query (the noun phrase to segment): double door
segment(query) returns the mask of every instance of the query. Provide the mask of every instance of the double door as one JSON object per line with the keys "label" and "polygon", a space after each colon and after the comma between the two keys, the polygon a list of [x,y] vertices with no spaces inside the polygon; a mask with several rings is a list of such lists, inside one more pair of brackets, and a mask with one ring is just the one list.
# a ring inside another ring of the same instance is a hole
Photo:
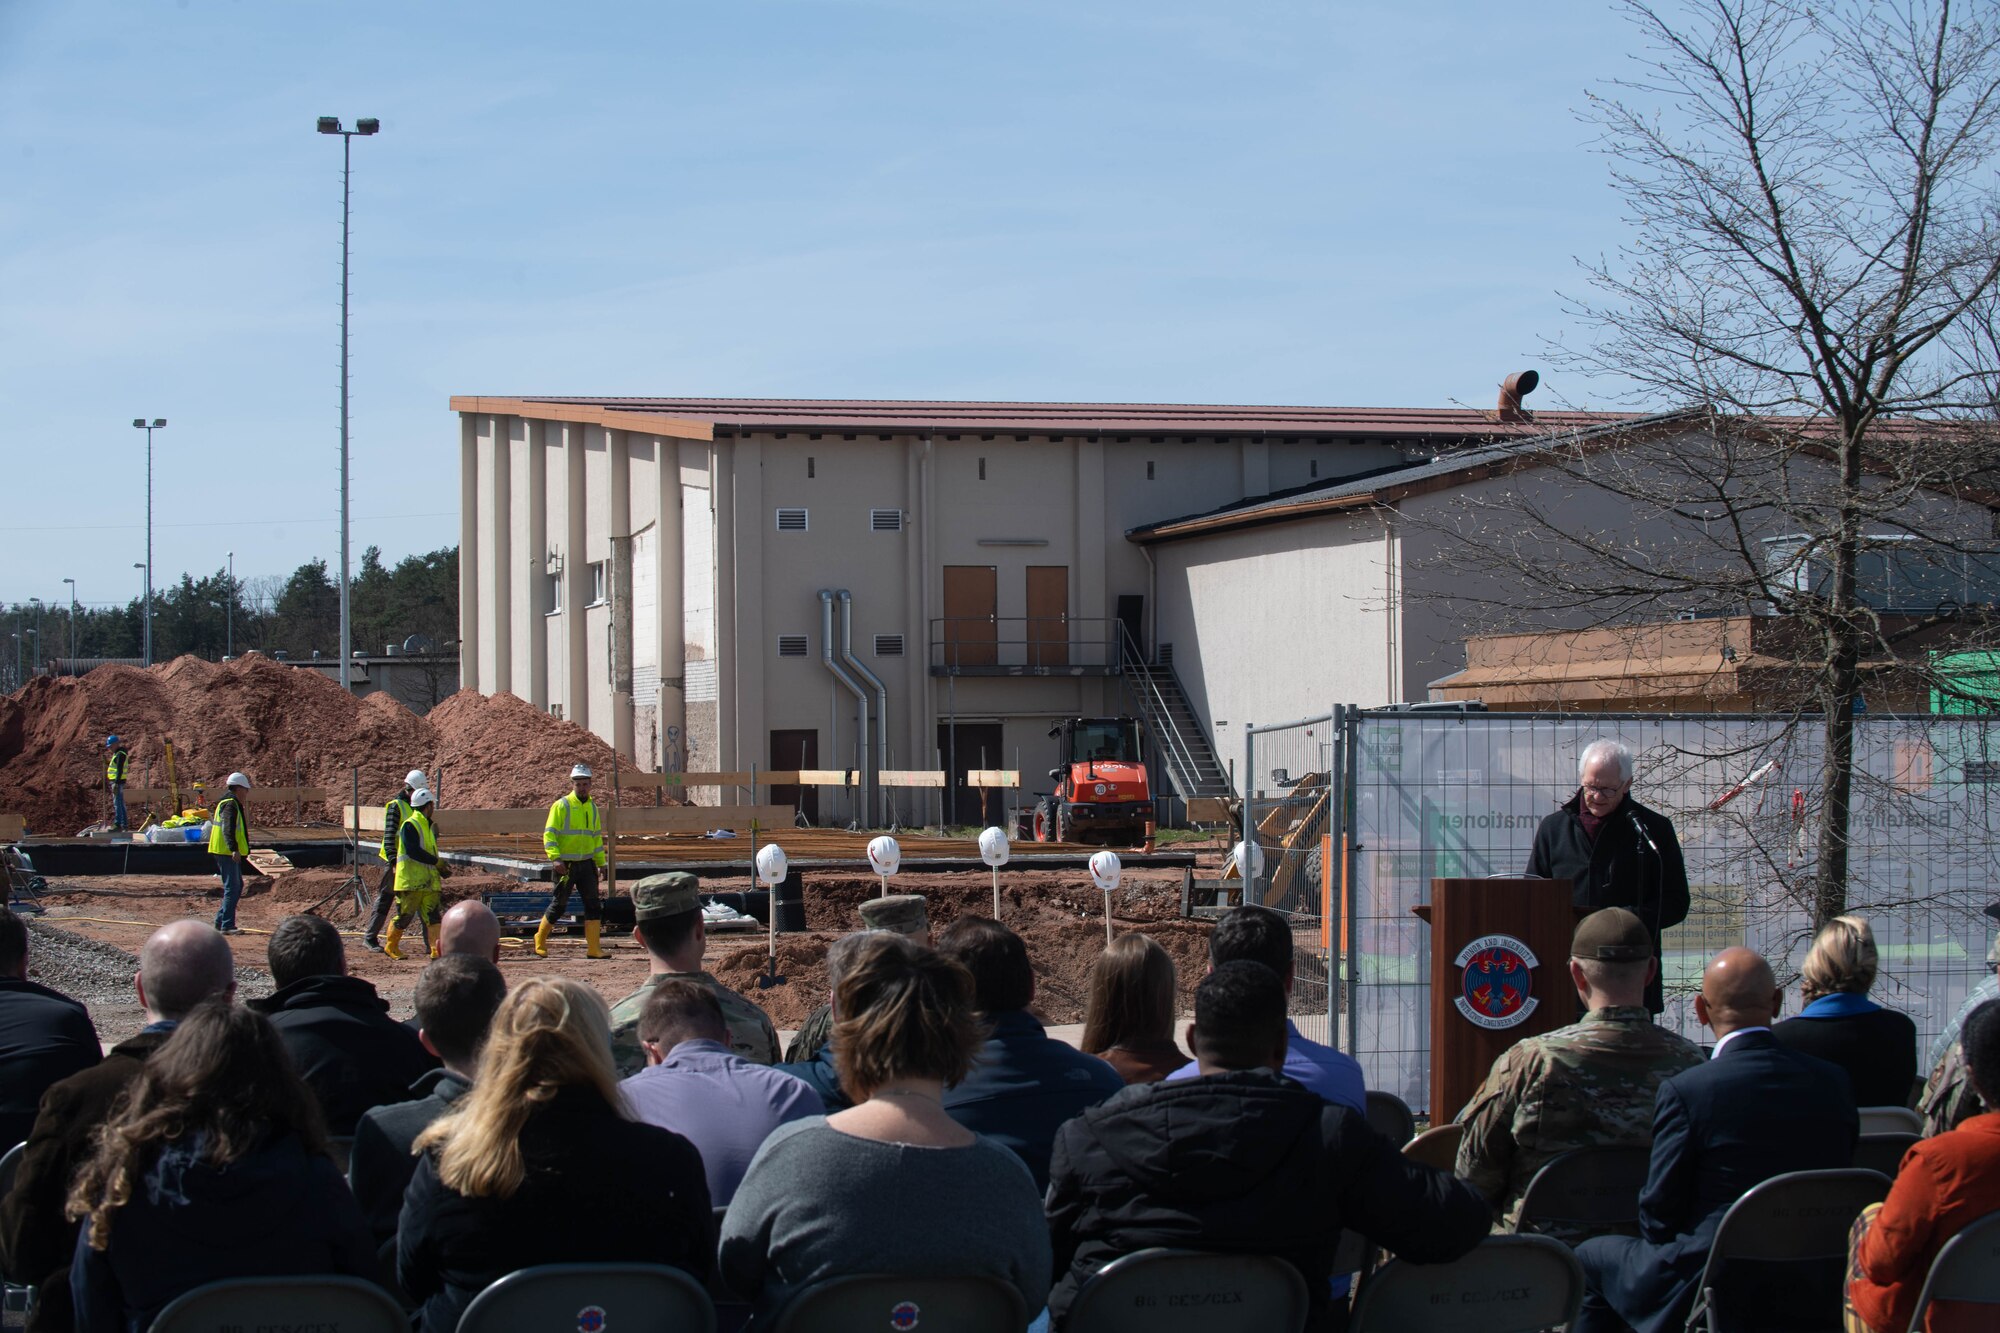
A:
{"label": "double door", "polygon": [[1021,648],[1020,659],[1032,667],[1058,667],[1070,664],[1069,569],[1065,566],[1028,566],[1025,572],[1026,614],[1019,633],[1001,634],[997,602],[998,570],[993,566],[946,566],[943,571],[943,637],[946,667],[976,667],[1001,665],[1001,642]]}

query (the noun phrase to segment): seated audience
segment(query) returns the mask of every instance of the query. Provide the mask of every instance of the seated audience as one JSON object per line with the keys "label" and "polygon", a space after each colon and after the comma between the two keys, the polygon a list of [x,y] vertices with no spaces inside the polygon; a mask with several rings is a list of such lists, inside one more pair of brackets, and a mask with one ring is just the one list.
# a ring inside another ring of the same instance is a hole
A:
{"label": "seated audience", "polygon": [[52,1085],[97,1063],[102,1053],[97,1033],[84,1004],[29,979],[29,934],[24,919],[0,905],[0,1154],[28,1138],[42,1094]]}
{"label": "seated audience", "polygon": [[439,924],[439,956],[464,955],[480,958],[497,965],[500,960],[502,931],[497,917],[485,903],[477,899],[464,899],[454,904],[444,912]]}
{"label": "seated audience", "polygon": [[[1953,1129],[1986,1110],[2000,1110],[1983,1102],[1967,1075],[1960,1033],[1968,1014],[2000,995],[2000,977],[1990,976],[1971,991],[1939,1038],[1932,1045],[1927,1080],[1917,1105],[1924,1118],[1924,1136],[1931,1137]],[[1987,965],[1989,971],[2000,970],[2000,938],[1988,946]],[[2000,903],[1987,907],[1987,914],[2000,916]]]}
{"label": "seated audience", "polygon": [[349,975],[343,942],[333,923],[309,914],[287,917],[272,933],[266,953],[275,990],[269,997],[249,1002],[249,1007],[271,1018],[298,1070],[320,1105],[327,1133],[343,1138],[352,1136],[361,1113],[376,1106],[406,1100],[411,1085],[435,1065],[413,1032],[394,1020],[372,983]]}
{"label": "seated audience", "polygon": [[[1905,1156],[1885,1203],[1868,1207],[1856,1224],[1848,1294],[1851,1313],[1869,1333],[1901,1333],[1910,1327],[1918,1297],[1934,1259],[1947,1241],[1972,1222],[2000,1208],[2000,1112],[1989,1112],[1969,1118],[1959,1129],[1918,1142]],[[1971,1080],[1989,1105],[2000,1105],[2000,1000],[1981,1006],[1964,1022],[1960,1039]],[[1994,1307],[1944,1304],[1931,1307],[1925,1324],[1930,1333],[1969,1333],[1994,1327]]]}
{"label": "seated audience", "polygon": [[1008,927],[986,918],[968,915],[954,922],[938,937],[937,951],[964,966],[973,978],[975,998],[990,1034],[975,1057],[971,1071],[946,1091],[943,1106],[958,1123],[1015,1151],[1029,1167],[1038,1191],[1046,1189],[1050,1153],[1056,1131],[1064,1122],[1122,1089],[1124,1081],[1108,1063],[1051,1037],[1028,1009],[1034,998],[1035,977],[1023,940]]}
{"label": "seated audience", "polygon": [[1369,1125],[1364,1114],[1327,1101],[1284,1076],[1288,1000],[1280,977],[1258,962],[1236,961],[1216,965],[1198,987],[1188,1041],[1197,1055],[1198,1077],[1129,1088],[1064,1125],[1056,1139],[1046,1206],[1059,1278],[1049,1300],[1054,1326],[1060,1329],[1082,1284],[1112,1259],[1153,1245],[1275,1254],[1300,1269],[1312,1299],[1308,1330],[1341,1327],[1341,1312],[1331,1300],[1334,1255],[1342,1229],[1355,1229],[1414,1263],[1447,1261],[1465,1254],[1486,1235],[1492,1215],[1471,1185],[1408,1158]]}
{"label": "seated audience", "polygon": [[701,1154],[713,1207],[727,1206],[758,1149],[777,1126],[808,1116],[825,1114],[820,1098],[806,1082],[771,1067],[754,1064],[729,1051],[727,1023],[711,989],[684,978],[669,978],[655,985],[648,995],[637,1027],[649,1066],[620,1085],[628,1107],[637,1120],[670,1129],[689,1139]]}
{"label": "seated audience", "polygon": [[[842,1090],[829,1029],[828,1038],[810,1058],[778,1065],[777,1069],[800,1079],[813,1089],[829,1112],[845,1109],[853,1103]],[[829,946],[825,957],[830,1013],[849,963],[869,937],[868,932],[840,937]]]}
{"label": "seated audience", "polygon": [[259,1276],[346,1275],[379,1280],[381,1267],[360,1211],[332,1161],[316,1105],[271,1023],[262,1016],[219,997],[199,1003],[142,1066],[128,1100],[108,1124],[71,1190],[67,1215],[83,1223],[69,1275],[77,1333],[130,1333],[147,1328],[162,1307],[189,1290],[221,1279]]}
{"label": "seated audience", "polygon": [[[1225,962],[1244,960],[1262,963],[1279,977],[1289,997],[1293,983],[1293,943],[1291,925],[1278,911],[1248,904],[1225,913],[1209,936],[1210,970]],[[1305,1039],[1287,1019],[1288,1041],[1284,1074],[1331,1102],[1362,1111],[1366,1110],[1366,1093],[1362,1071],[1355,1060],[1333,1048]],[[1198,1077],[1197,1066],[1191,1062],[1168,1076],[1169,1080]]]}
{"label": "seated audience", "polygon": [[[1962,1024],[1971,1012],[1987,1001],[2000,997],[2000,935],[1989,942],[1985,958],[1986,978],[1971,989],[1955,1011],[1952,1018],[1934,1039],[1924,1059],[1925,1069],[1934,1069],[1943,1059],[1948,1049],[1958,1041]],[[2000,900],[1982,908],[1983,914],[2000,924]]]}
{"label": "seated audience", "polygon": [[1913,1019],[1867,998],[1878,968],[1877,947],[1868,921],[1858,916],[1841,916],[1828,923],[1816,938],[1801,969],[1801,990],[1806,1005],[1799,1016],[1775,1025],[1771,1034],[1782,1046],[1838,1064],[1849,1074],[1857,1106],[1909,1106],[1916,1079],[1917,1037]]}
{"label": "seated audience", "polygon": [[484,957],[446,952],[425,967],[417,982],[414,995],[419,1041],[442,1065],[411,1084],[409,1100],[376,1107],[363,1114],[356,1127],[349,1168],[349,1181],[378,1242],[395,1235],[405,1191],[417,1165],[411,1146],[420,1133],[459,1102],[475,1081],[480,1053],[506,989],[500,970]]}
{"label": "seated audience", "polygon": [[[1651,1144],[1656,1091],[1663,1080],[1704,1062],[1696,1045],[1658,1025],[1643,1001],[1657,966],[1650,934],[1638,916],[1624,908],[1606,908],[1577,924],[1568,971],[1586,1012],[1578,1023],[1518,1042],[1501,1055],[1459,1119],[1465,1127],[1456,1162],[1457,1174],[1472,1183],[1501,1216],[1500,1230],[1514,1231],[1519,1219],[1519,1204],[1527,1185],[1547,1162],[1566,1152],[1585,1147],[1645,1147]],[[1599,1232],[1549,1232],[1569,1244]]]}
{"label": "seated audience", "polygon": [[494,1018],[473,1088],[418,1136],[414,1146],[422,1154],[403,1201],[397,1236],[397,1275],[404,1290],[421,1304],[421,1333],[452,1333],[471,1298],[502,1276],[525,1267],[564,1262],[638,1262],[671,1265],[705,1282],[713,1268],[715,1226],[700,1157],[681,1135],[625,1118],[611,1061],[608,1016],[602,1000],[583,982],[535,977],[508,993]]}
{"label": "seated audience", "polygon": [[944,1111],[944,1090],[966,1076],[981,1040],[973,1007],[972,982],[963,967],[894,933],[858,935],[834,996],[832,1046],[843,1086],[857,1104],[832,1116],[801,1119],[775,1130],[754,1159],[722,1223],[720,1270],[730,1289],[752,1300],[760,1327],[806,1286],[842,1275],[865,1272],[990,1275],[1015,1286],[1029,1312],[1041,1310],[1049,1288],[1050,1248],[1038,1190],[1016,1154],[964,1127]]}
{"label": "seated audience", "polygon": [[[903,934],[926,948],[932,945],[925,898],[919,894],[903,894],[864,899],[856,909],[864,931],[887,930]],[[811,1012],[784,1052],[785,1063],[800,1064],[812,1062],[828,1042],[832,1024],[831,1004],[823,1002]]]}
{"label": "seated audience", "polygon": [[635,912],[634,936],[649,953],[649,974],[636,990],[612,1006],[610,1017],[614,1062],[619,1077],[631,1076],[647,1066],[637,1033],[640,1012],[650,989],[669,978],[686,978],[711,990],[725,1014],[732,1051],[755,1064],[770,1065],[779,1059],[779,1045],[775,1026],[760,1007],[724,985],[702,968],[707,940],[697,879],[689,873],[676,871],[641,878],[631,891]]}
{"label": "seated audience", "polygon": [[1177,987],[1174,963],[1164,948],[1145,934],[1132,933],[1118,937],[1092,965],[1081,1049],[1110,1063],[1127,1085],[1158,1082],[1187,1063],[1172,1034]]}
{"label": "seated audience", "polygon": [[[1769,1030],[1783,998],[1768,963],[1751,949],[1736,947],[1721,951],[1707,967],[1695,1006],[1697,1016],[1718,1038],[1710,1060],[1661,1083],[1656,1100],[1650,1173],[1640,1200],[1640,1237],[1596,1237],[1575,1248],[1586,1276],[1586,1297],[1570,1333],[1615,1333],[1629,1325],[1637,1333],[1667,1333],[1681,1328],[1693,1300],[1716,1228],[1728,1207],[1755,1185],[1781,1173],[1850,1167],[1858,1135],[1858,1119],[1847,1077],[1839,1067],[1781,1046]],[[1790,1297],[1781,1283],[1767,1288],[1774,1303]],[[1759,1326],[1756,1312],[1744,1313],[1745,1327]]]}
{"label": "seated audience", "polygon": [[20,1163],[13,1190],[0,1201],[0,1268],[38,1289],[27,1323],[28,1333],[64,1333],[74,1325],[68,1277],[79,1228],[65,1214],[70,1187],[80,1166],[95,1151],[97,1134],[149,1059],[195,1006],[211,998],[233,1000],[236,984],[233,958],[226,939],[205,921],[184,918],[156,929],[141,946],[134,988],[146,1021],[140,1032],[113,1047],[101,1062],[52,1086],[44,1096]]}

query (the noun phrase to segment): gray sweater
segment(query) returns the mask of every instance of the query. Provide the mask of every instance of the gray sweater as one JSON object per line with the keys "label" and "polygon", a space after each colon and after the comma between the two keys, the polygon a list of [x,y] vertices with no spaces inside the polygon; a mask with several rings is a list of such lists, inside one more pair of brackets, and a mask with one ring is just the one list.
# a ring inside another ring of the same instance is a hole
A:
{"label": "gray sweater", "polygon": [[828,1127],[822,1115],[785,1124],[770,1135],[752,1161],[722,1224],[719,1252],[721,1273],[731,1289],[754,1302],[756,1321],[763,1326],[800,1288],[832,1277],[872,1273],[991,1275],[1017,1288],[1031,1319],[1043,1309],[1050,1288],[1052,1256],[1047,1223],[1030,1174],[1016,1154],[984,1137],[962,1148],[919,1147],[860,1139]]}

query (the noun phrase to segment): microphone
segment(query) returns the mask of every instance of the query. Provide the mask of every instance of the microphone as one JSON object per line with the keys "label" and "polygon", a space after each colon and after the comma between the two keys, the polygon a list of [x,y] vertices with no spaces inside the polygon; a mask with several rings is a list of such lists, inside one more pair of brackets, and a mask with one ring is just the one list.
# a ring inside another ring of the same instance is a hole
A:
{"label": "microphone", "polygon": [[1648,846],[1656,857],[1660,855],[1659,849],[1644,823],[1633,810],[1627,809],[1628,818],[1644,843]]}

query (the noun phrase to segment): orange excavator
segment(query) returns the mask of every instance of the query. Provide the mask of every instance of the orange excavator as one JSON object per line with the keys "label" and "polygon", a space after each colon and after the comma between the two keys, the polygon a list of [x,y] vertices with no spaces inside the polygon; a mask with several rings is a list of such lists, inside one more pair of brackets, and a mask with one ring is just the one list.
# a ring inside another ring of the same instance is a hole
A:
{"label": "orange excavator", "polygon": [[1061,766],[1048,772],[1057,785],[1053,793],[1039,797],[1032,812],[1022,811],[1020,835],[1041,842],[1067,842],[1132,847],[1151,847],[1157,822],[1147,770],[1142,758],[1138,720],[1130,717],[1066,718],[1052,727],[1048,735],[1061,741]]}

